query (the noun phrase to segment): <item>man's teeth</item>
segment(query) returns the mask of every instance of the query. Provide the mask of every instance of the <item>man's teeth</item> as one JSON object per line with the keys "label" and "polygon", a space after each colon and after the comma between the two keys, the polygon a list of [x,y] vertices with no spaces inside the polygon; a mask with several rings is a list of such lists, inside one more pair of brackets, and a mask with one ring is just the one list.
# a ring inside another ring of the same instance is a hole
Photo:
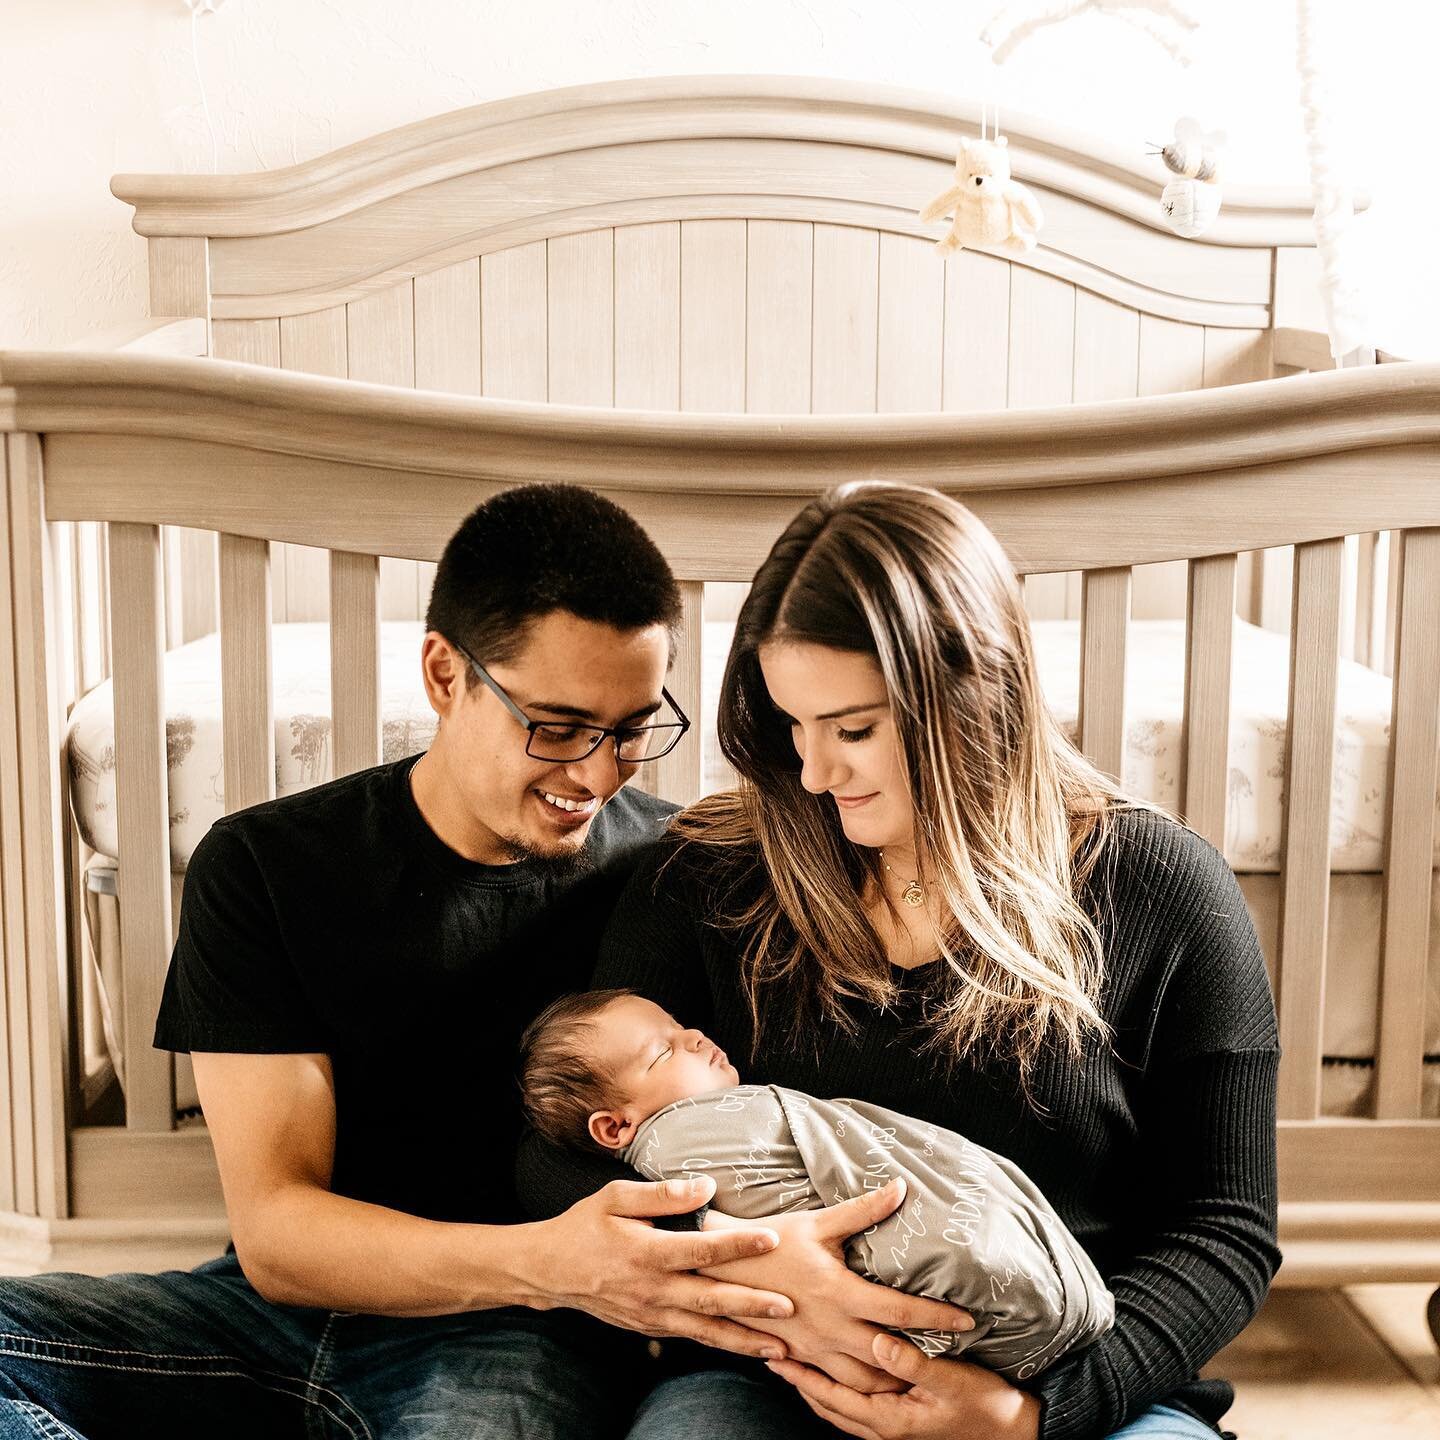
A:
{"label": "man's teeth", "polygon": [[545,792],[541,792],[545,800],[556,807],[569,812],[589,813],[595,808],[597,801],[596,796],[582,802],[564,798]]}

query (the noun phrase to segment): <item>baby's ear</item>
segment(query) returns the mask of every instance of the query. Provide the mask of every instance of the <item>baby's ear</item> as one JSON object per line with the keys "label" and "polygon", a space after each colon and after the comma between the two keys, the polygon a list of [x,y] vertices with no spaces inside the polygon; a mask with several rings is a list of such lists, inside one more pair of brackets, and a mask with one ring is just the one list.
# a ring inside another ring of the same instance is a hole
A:
{"label": "baby's ear", "polygon": [[608,1150],[619,1150],[625,1148],[634,1137],[635,1124],[617,1112],[601,1111],[592,1113],[588,1121],[588,1131],[592,1139],[599,1145]]}

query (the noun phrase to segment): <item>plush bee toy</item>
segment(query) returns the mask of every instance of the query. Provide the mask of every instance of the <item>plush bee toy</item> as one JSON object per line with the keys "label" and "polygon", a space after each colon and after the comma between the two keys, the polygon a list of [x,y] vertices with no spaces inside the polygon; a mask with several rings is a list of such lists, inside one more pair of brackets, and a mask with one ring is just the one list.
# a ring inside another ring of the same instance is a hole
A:
{"label": "plush bee toy", "polygon": [[1184,117],[1176,122],[1174,140],[1150,153],[1159,153],[1167,168],[1177,177],[1166,185],[1161,196],[1161,210],[1173,231],[1185,238],[1193,238],[1208,229],[1218,214],[1222,198],[1219,183],[1219,152],[1226,139],[1224,132],[1205,132],[1194,117]]}

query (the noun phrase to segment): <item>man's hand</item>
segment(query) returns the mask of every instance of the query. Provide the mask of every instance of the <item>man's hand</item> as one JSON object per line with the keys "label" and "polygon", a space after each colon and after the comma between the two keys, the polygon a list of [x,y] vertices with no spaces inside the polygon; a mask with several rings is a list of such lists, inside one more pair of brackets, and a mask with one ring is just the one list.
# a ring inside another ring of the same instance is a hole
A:
{"label": "man's hand", "polygon": [[779,1319],[794,1312],[786,1296],[740,1283],[711,1280],[690,1272],[773,1251],[779,1240],[772,1226],[748,1227],[712,1232],[672,1232],[656,1229],[648,1218],[692,1212],[713,1195],[712,1180],[657,1182],[614,1181],[553,1219],[513,1229],[526,1232],[519,1264],[528,1304],[541,1310],[561,1306],[584,1310],[605,1322],[652,1336],[688,1338],[736,1353],[765,1358],[782,1358],[787,1352],[782,1341],[723,1317]]}
{"label": "man's hand", "polygon": [[[843,1243],[852,1235],[871,1227],[897,1210],[904,1200],[904,1182],[897,1180],[884,1187],[822,1210],[805,1210],[767,1217],[765,1225],[779,1233],[780,1245],[773,1253],[707,1268],[705,1273],[720,1279],[779,1291],[795,1302],[793,1319],[747,1318],[747,1324],[784,1340],[790,1356],[822,1371],[852,1390],[869,1392],[898,1390],[902,1384],[874,1363],[873,1345],[885,1327],[954,1332],[973,1329],[974,1321],[965,1311],[936,1300],[913,1296],[862,1278],[847,1267]],[[705,1224],[721,1229],[743,1223],[711,1211]]]}
{"label": "man's hand", "polygon": [[925,1356],[910,1342],[883,1334],[874,1341],[874,1358],[901,1388],[899,1393],[860,1394],[809,1367],[789,1361],[771,1362],[769,1368],[795,1386],[815,1414],[835,1427],[862,1440],[951,1440],[959,1434],[970,1440],[1038,1440],[1040,1402],[990,1370],[960,1360]]}

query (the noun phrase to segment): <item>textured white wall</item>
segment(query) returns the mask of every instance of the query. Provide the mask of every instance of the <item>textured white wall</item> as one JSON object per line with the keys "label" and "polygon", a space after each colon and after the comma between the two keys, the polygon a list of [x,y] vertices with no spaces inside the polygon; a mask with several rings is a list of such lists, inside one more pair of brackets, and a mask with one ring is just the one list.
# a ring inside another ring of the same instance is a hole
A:
{"label": "textured white wall", "polygon": [[[1306,184],[1290,0],[1190,0],[1202,21],[1196,65],[1185,71],[1139,33],[1112,19],[1090,15],[1038,36],[997,71],[975,37],[998,0],[432,0],[230,0],[198,24],[198,56],[216,132],[216,169],[233,172],[282,166],[423,116],[499,97],[596,80],[680,73],[791,73],[870,80],[999,101],[1003,110],[1036,113],[1140,151],[1188,110],[1229,133],[1227,175],[1244,183]],[[213,166],[183,0],[2,0],[0,15],[0,345],[52,345],[145,313],[144,245],[128,228],[128,209],[108,194],[108,178],[118,171],[208,171]],[[1373,0],[1345,9],[1335,98],[1342,131],[1354,144],[1357,180],[1373,190],[1365,248],[1378,253],[1372,306],[1377,343],[1405,354],[1440,356],[1440,307],[1420,269],[1436,222],[1419,191],[1436,183],[1413,163],[1435,122],[1422,113],[1440,26],[1407,0]]]}

